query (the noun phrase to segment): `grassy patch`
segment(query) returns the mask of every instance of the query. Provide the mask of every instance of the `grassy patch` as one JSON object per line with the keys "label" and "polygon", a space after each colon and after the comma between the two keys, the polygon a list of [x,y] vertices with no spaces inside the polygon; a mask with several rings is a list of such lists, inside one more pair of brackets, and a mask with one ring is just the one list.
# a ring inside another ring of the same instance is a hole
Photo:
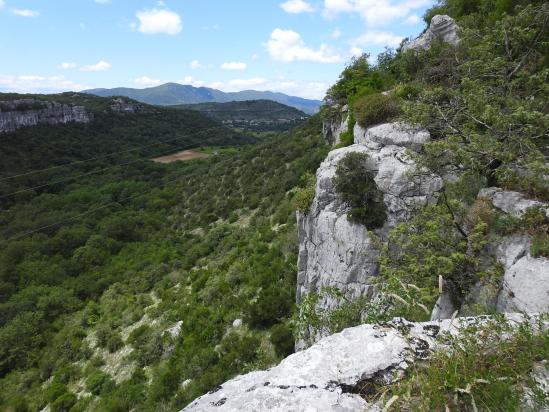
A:
{"label": "grassy patch", "polygon": [[376,94],[366,95],[356,100],[353,105],[353,112],[357,122],[362,126],[366,127],[386,122],[396,117],[400,113],[400,109],[398,101],[396,98],[390,95]]}
{"label": "grassy patch", "polygon": [[536,326],[526,320],[515,329],[503,320],[494,319],[481,326],[466,327],[457,338],[442,337],[448,339],[449,349],[438,352],[425,364],[416,363],[409,370],[405,379],[387,388],[382,388],[384,399],[399,397],[388,410],[395,411],[515,411],[522,405],[525,388],[531,388],[530,398],[535,405],[532,410],[541,410],[549,405],[548,401],[537,387],[531,374],[535,364],[545,359],[549,351],[549,335]]}

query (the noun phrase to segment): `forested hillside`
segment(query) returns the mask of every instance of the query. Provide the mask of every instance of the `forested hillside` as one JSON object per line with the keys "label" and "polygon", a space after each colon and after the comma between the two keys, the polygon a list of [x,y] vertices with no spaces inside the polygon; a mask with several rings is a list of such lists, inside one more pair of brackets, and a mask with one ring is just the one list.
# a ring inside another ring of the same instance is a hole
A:
{"label": "forested hillside", "polygon": [[[1,213],[2,238],[0,242],[1,316],[0,342],[1,408],[9,410],[39,410],[49,403],[52,411],[83,410],[176,410],[234,374],[269,365],[293,350],[293,337],[287,323],[293,311],[297,243],[292,200],[293,190],[302,183],[299,176],[315,170],[326,152],[317,118],[301,128],[256,146],[243,147],[235,154],[222,154],[203,160],[162,165],[143,161],[107,169],[91,176],[79,177],[80,168],[64,167],[63,177],[76,177],[55,189],[13,200]],[[44,131],[49,132],[50,165],[60,162],[53,154],[63,152],[62,160],[81,158],[66,153],[67,130],[107,138],[89,126],[69,125],[48,130],[46,126],[2,136],[24,146],[26,137],[38,140]],[[145,138],[156,135],[157,128],[146,127],[141,121],[122,118]],[[131,141],[110,148],[131,148]],[[177,333],[165,332],[175,324]],[[161,127],[177,129],[177,125],[167,124]],[[167,113],[179,117],[177,109]]]}
{"label": "forested hillside", "polygon": [[178,105],[173,107],[179,108],[200,111],[199,112],[232,128],[240,128],[251,131],[283,131],[288,130],[301,124],[309,117],[306,113],[292,107],[272,101],[266,100],[248,100],[250,101],[219,103],[203,103],[188,105]]}
{"label": "forested hillside", "polygon": [[[87,123],[70,123],[54,125],[45,124],[21,128],[14,132],[0,134],[0,205],[9,205],[18,200],[23,201],[43,192],[56,193],[71,185],[78,185],[87,180],[100,179],[104,169],[124,174],[125,170],[146,167],[143,160],[190,148],[209,146],[239,145],[254,142],[253,138],[236,132],[194,111],[154,107],[126,99],[101,98],[85,94],[65,93],[58,95],[34,95],[0,94],[0,102],[19,101],[24,98],[39,101],[51,101],[84,108],[93,119]],[[21,114],[33,107],[18,107]]]}
{"label": "forested hillside", "polygon": [[[519,411],[529,401],[535,411],[549,407],[546,394],[533,372],[542,371],[540,381],[547,383],[547,315],[525,314],[525,323],[508,326],[500,312],[517,311],[494,304],[502,292],[510,303],[516,297],[505,281],[510,265],[523,258],[528,266],[519,288],[543,289],[547,279],[531,284],[549,266],[548,167],[549,121],[549,5],[543,0],[442,0],[424,16],[427,26],[435,15],[448,14],[456,25],[454,42],[432,37],[427,47],[411,48],[412,41],[380,54],[374,66],[367,55],[353,59],[328,91],[322,111],[295,129],[258,142],[195,112],[77,94],[47,96],[61,103],[82,105],[94,115],[92,122],[33,126],[0,135],[0,411],[177,411],[205,393],[213,396],[201,400],[210,410],[261,394],[266,406],[298,400],[305,410],[313,398],[331,411],[350,400],[389,411]],[[293,352],[295,341],[304,348],[316,340],[360,324],[373,324],[337,335],[277,368],[280,385],[248,375],[245,386],[223,384],[238,374],[270,368]],[[210,145],[232,147],[206,159],[160,164],[148,160],[167,152]],[[335,147],[328,147],[322,135],[323,128],[340,131]],[[492,194],[513,194],[503,207],[496,207]],[[432,317],[443,320],[449,333],[442,333],[441,324],[414,324]],[[470,315],[479,316],[462,328],[463,334],[451,326]],[[436,309],[443,296],[448,314],[437,317]],[[544,296],[536,304],[543,313],[547,304]],[[19,95],[0,95],[0,100],[20,99]],[[507,242],[511,247],[502,256],[498,249]],[[526,308],[534,299],[522,299]]]}

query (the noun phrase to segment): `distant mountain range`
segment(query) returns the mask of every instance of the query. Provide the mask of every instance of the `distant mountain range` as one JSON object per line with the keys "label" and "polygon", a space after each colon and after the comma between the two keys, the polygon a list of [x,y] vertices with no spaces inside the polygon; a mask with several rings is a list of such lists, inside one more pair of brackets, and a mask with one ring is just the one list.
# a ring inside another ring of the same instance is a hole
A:
{"label": "distant mountain range", "polygon": [[237,92],[231,92],[227,93],[219,90],[205,87],[196,87],[188,85],[183,85],[175,83],[167,83],[157,86],[143,89],[125,88],[120,88],[104,89],[104,88],[85,90],[82,92],[103,97],[118,96],[125,96],[148,104],[159,105],[176,105],[215,102],[222,103],[234,101],[261,100],[269,100],[284,104],[298,109],[308,114],[313,114],[317,112],[322,103],[320,100],[311,100],[270,91],[262,91],[248,90]]}

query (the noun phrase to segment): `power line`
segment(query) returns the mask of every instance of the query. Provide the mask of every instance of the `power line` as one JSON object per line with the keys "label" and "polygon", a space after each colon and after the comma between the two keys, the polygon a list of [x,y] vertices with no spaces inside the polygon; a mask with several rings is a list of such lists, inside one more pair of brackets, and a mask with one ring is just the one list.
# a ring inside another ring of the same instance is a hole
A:
{"label": "power line", "polygon": [[[125,166],[139,162],[149,160],[141,158],[129,162],[113,165],[102,169],[89,172],[75,176],[71,176],[55,181],[55,182],[43,184],[28,188],[23,189],[6,194],[0,196],[0,199],[4,199],[15,195],[24,193],[38,189],[51,186],[68,181],[100,173],[121,166]],[[174,152],[174,150],[180,151],[189,149],[194,146],[186,146],[188,147],[173,148],[165,152],[159,153],[154,156],[162,156],[167,155]]]}
{"label": "power line", "polygon": [[[40,231],[60,225],[63,223],[75,220],[79,218],[90,214],[96,211],[101,210],[120,203],[129,200],[145,195],[148,191],[148,188],[146,192],[140,193],[132,195],[120,200],[107,203],[107,204],[90,209],[85,212],[76,215],[35,229],[16,235],[15,235],[3,240],[4,242],[8,242],[22,238],[34,233],[40,232]],[[176,180],[180,177],[179,174],[176,178],[170,179],[164,182],[164,186],[169,183]]]}
{"label": "power line", "polygon": [[[189,134],[187,135],[175,138],[163,140],[158,140],[153,143],[148,144],[125,150],[114,152],[104,155],[77,161],[69,162],[63,164],[50,167],[42,169],[33,170],[19,174],[14,175],[0,178],[0,182],[3,181],[13,179],[19,177],[26,176],[47,171],[49,171],[68,166],[85,163],[91,161],[107,158],[116,155],[130,152],[135,151],[162,143],[166,143],[175,140],[177,140],[188,137],[194,134]],[[195,134],[198,134],[218,129],[227,130],[227,128],[223,126],[218,126],[212,128],[206,129],[196,133]]]}

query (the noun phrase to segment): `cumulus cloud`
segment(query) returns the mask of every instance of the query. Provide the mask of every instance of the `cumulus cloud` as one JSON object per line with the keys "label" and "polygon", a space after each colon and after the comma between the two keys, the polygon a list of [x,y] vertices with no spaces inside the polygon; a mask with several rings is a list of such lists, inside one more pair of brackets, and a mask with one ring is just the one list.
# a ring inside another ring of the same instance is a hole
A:
{"label": "cumulus cloud", "polygon": [[228,84],[235,87],[240,88],[251,88],[259,86],[265,84],[267,80],[263,78],[257,77],[253,78],[245,79],[234,79],[229,81]]}
{"label": "cumulus cloud", "polygon": [[77,91],[89,88],[89,86],[71,81],[62,76],[55,76],[47,77],[38,75],[0,76],[0,89],[7,91],[23,93],[35,92],[40,93],[47,93],[65,91]]}
{"label": "cumulus cloud", "polygon": [[234,62],[226,62],[221,65],[221,68],[224,70],[244,70],[247,68],[247,64],[242,62],[232,61]]}
{"label": "cumulus cloud", "polygon": [[63,62],[57,67],[64,70],[73,69],[77,67],[77,65],[76,63],[68,62]]}
{"label": "cumulus cloud", "polygon": [[88,72],[97,72],[109,70],[112,66],[109,62],[102,60],[97,63],[92,65],[88,65],[82,66],[80,70]]}
{"label": "cumulus cloud", "polygon": [[376,25],[381,26],[386,25],[397,19],[407,18],[415,9],[427,6],[432,5],[432,0],[324,0],[324,15],[330,19],[342,13],[355,13],[361,16],[364,21],[370,25]]}
{"label": "cumulus cloud", "polygon": [[12,12],[13,14],[18,16],[31,18],[38,17],[40,13],[37,11],[29,9],[16,9],[18,8],[12,10]]}
{"label": "cumulus cloud", "polygon": [[153,79],[147,76],[143,76],[135,79],[134,80],[135,83],[141,86],[155,86],[161,84],[161,80]]}
{"label": "cumulus cloud", "polygon": [[422,19],[418,16],[414,14],[409,16],[408,16],[405,21],[405,24],[414,25],[420,23]]}
{"label": "cumulus cloud", "polygon": [[310,61],[322,63],[335,63],[341,61],[341,57],[331,52],[326,44],[322,44],[317,51],[306,46],[301,38],[300,34],[292,30],[286,30],[278,28],[271,33],[270,38],[265,45],[271,57],[277,60],[285,62],[300,61]]}
{"label": "cumulus cloud", "polygon": [[180,17],[177,13],[163,9],[152,9],[150,10],[145,10],[137,12],[136,17],[138,18],[139,22],[138,30],[143,33],[148,34],[157,34],[162,33],[164,34],[175,35],[181,32],[182,28],[182,22]]}
{"label": "cumulus cloud", "polygon": [[398,47],[404,37],[399,36],[389,32],[379,31],[369,31],[358,37],[354,39],[352,43],[354,47],[361,46],[379,46]]}
{"label": "cumulus cloud", "polygon": [[198,69],[202,67],[202,65],[198,60],[194,60],[190,63],[190,67],[193,69]]}
{"label": "cumulus cloud", "polygon": [[305,12],[309,13],[314,11],[313,7],[307,2],[303,0],[289,0],[279,5],[283,10],[288,13],[295,14],[303,13]]}

